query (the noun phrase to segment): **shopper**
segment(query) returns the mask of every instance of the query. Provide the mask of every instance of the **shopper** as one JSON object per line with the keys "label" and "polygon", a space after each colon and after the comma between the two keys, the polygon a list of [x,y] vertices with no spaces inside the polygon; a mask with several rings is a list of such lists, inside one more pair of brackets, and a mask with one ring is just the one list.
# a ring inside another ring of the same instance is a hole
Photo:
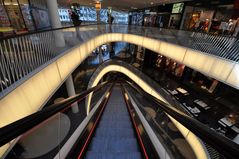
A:
{"label": "shopper", "polygon": [[232,35],[233,29],[234,23],[233,25],[233,21],[234,20],[230,19],[227,25],[226,34],[227,35]]}
{"label": "shopper", "polygon": [[239,18],[237,18],[237,20],[234,31],[233,35],[234,37],[238,37],[239,35]]}
{"label": "shopper", "polygon": [[203,24],[202,29],[204,32],[208,32],[209,28],[209,23],[210,25],[209,19],[206,19],[204,23]]}
{"label": "shopper", "polygon": [[74,27],[75,26],[79,26],[81,23],[81,21],[79,19],[79,15],[75,12],[73,11],[71,15],[71,18],[73,22]]}

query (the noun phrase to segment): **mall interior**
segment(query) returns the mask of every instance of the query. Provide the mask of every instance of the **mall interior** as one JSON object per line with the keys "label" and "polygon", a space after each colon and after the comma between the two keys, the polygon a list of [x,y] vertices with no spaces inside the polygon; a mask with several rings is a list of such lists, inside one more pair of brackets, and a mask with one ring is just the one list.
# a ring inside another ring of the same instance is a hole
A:
{"label": "mall interior", "polygon": [[118,159],[239,159],[239,153],[239,0],[0,0],[0,159],[7,159]]}

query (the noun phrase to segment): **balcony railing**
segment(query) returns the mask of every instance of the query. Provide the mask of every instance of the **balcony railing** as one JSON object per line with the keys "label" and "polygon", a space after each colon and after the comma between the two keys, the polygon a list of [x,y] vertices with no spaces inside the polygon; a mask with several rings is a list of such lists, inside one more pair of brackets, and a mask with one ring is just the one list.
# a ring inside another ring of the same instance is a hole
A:
{"label": "balcony railing", "polygon": [[[14,36],[0,39],[0,97],[2,97],[26,79],[49,64],[55,59],[67,52],[67,50],[83,43],[99,35],[106,33],[126,33],[138,35],[160,40],[179,45],[196,50],[200,51],[203,53],[219,57],[226,60],[236,63],[239,61],[239,41],[236,37],[232,37],[213,35],[202,33],[196,33],[187,31],[177,30],[163,29],[152,27],[131,26],[125,25],[89,25],[85,26],[82,26],[78,28],[70,27],[45,31]],[[58,39],[60,41],[62,37],[65,42],[64,45],[59,45]],[[58,35],[62,34],[62,36]]]}

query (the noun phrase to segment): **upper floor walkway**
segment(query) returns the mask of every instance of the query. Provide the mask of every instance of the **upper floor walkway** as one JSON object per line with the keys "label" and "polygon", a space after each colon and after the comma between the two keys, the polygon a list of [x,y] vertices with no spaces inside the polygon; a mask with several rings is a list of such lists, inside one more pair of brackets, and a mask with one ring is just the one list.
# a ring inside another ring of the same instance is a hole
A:
{"label": "upper floor walkway", "polygon": [[209,76],[234,87],[239,88],[238,68],[239,54],[239,40],[234,37],[219,36],[202,33],[197,33],[179,30],[172,30],[149,27],[132,26],[122,25],[89,25],[76,28],[72,27],[48,31],[33,33],[6,38],[0,40],[0,88],[1,96],[3,96],[34,74],[54,61],[74,49],[81,46],[80,54],[84,58],[88,56],[96,47],[105,43],[119,41],[131,43],[142,46],[163,55],[173,59],[208,76]]}
{"label": "upper floor walkway", "polygon": [[16,119],[36,111],[40,108],[65,80],[94,49],[99,46],[106,43],[119,41],[131,43],[142,46],[163,55],[173,59],[204,74],[230,85],[238,89],[239,87],[239,67],[238,63],[239,57],[239,40],[235,38],[218,36],[201,33],[196,33],[184,31],[162,29],[158,28],[121,25],[89,25],[77,28],[71,27],[22,35],[1,39],[0,44],[0,99],[0,109],[1,119],[0,128],[13,120],[8,117],[9,110],[4,110],[7,108],[12,109],[13,114],[16,114]]}

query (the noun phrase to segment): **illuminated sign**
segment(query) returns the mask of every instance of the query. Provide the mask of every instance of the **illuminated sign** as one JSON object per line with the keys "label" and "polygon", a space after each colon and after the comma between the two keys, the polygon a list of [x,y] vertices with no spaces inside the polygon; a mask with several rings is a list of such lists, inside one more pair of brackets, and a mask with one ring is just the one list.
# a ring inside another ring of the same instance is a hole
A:
{"label": "illuminated sign", "polygon": [[101,8],[101,3],[99,2],[100,3],[95,3],[95,6],[96,10],[100,10]]}
{"label": "illuminated sign", "polygon": [[173,6],[172,13],[182,13],[183,8],[184,4],[185,3],[175,3],[177,4],[173,4]]}

